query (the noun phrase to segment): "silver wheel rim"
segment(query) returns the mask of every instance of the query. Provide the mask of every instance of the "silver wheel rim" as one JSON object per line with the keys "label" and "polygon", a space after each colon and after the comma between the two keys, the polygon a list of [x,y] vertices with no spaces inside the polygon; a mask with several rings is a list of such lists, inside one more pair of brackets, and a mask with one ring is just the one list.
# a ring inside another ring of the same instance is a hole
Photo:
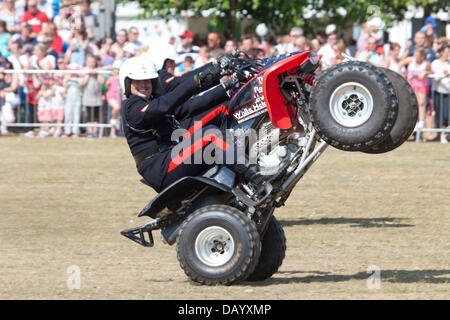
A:
{"label": "silver wheel rim", "polygon": [[229,232],[223,228],[218,226],[211,226],[200,232],[195,241],[195,252],[200,261],[210,267],[217,267],[226,264],[232,257],[234,253],[235,245],[233,238]]}
{"label": "silver wheel rim", "polygon": [[331,114],[334,120],[342,126],[351,128],[359,126],[368,121],[373,111],[373,98],[367,88],[359,83],[353,82],[349,82],[343,84],[334,90],[331,96],[329,104]]}

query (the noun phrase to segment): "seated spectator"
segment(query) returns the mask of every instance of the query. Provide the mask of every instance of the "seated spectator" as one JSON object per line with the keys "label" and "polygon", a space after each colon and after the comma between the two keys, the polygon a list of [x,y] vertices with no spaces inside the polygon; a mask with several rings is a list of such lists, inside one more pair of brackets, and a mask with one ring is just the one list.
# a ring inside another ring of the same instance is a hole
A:
{"label": "seated spectator", "polygon": [[5,0],[3,4],[3,6],[0,10],[0,19],[6,22],[7,26],[7,31],[12,34],[20,32],[20,23],[21,17],[15,8],[15,0]]}
{"label": "seated spectator", "polygon": [[87,33],[85,28],[84,28],[74,30],[74,35],[71,40],[70,45],[64,56],[66,64],[76,64],[80,66],[84,66],[86,61],[86,56],[89,44],[87,37]]}
{"label": "seated spectator", "polygon": [[195,61],[194,69],[200,68],[201,67],[208,63],[213,61],[213,59],[211,56],[211,50],[209,47],[205,46],[202,46],[199,51],[199,55]]}
{"label": "seated spectator", "polygon": [[[449,118],[450,98],[450,47],[445,46],[440,48],[437,52],[439,55],[439,59],[435,60],[431,63],[431,71],[436,76],[433,81],[432,88],[433,105],[435,113],[436,127],[439,128],[447,128],[450,124]],[[448,133],[441,133],[440,139],[441,143],[448,143]]]}
{"label": "seated spectator", "polygon": [[378,45],[378,40],[373,37],[369,37],[368,42],[368,46],[362,51],[358,52],[356,58],[357,60],[362,61],[368,62],[376,66],[381,66],[382,63],[384,58],[384,52],[383,47]]}
{"label": "seated spectator", "polygon": [[53,9],[52,0],[38,0],[37,5],[38,10],[46,14],[46,15],[50,21],[53,19],[54,13]]}
{"label": "seated spectator", "polygon": [[0,20],[0,54],[4,57],[8,57],[10,53],[10,51],[8,50],[10,39],[10,35],[7,31],[6,26],[6,22],[2,20]]}
{"label": "seated spectator", "polygon": [[[19,97],[18,93],[19,85],[19,79],[18,74],[7,74],[0,71],[0,75],[2,78],[2,84],[0,88],[0,98],[2,105],[0,105],[0,120],[1,124],[0,129],[0,135],[8,135],[9,133],[7,127],[8,123],[12,123],[15,121],[14,110],[19,104]],[[13,68],[12,63],[8,62],[5,63],[5,70],[12,70]]]}
{"label": "seated spectator", "polygon": [[192,57],[190,56],[186,56],[183,63],[176,68],[175,71],[175,76],[180,76],[193,70],[194,70],[194,62]]}
{"label": "seated spectator", "polygon": [[38,43],[37,40],[33,37],[32,36],[32,26],[22,23],[24,24],[21,24],[20,34],[16,34],[11,38],[12,42],[18,42],[22,48],[21,51],[22,54],[29,53],[33,52],[34,46]]}
{"label": "seated spectator", "polygon": [[44,26],[43,30],[42,34],[43,33],[44,37],[48,37],[52,38],[51,46],[55,51],[58,55],[62,55],[64,50],[64,46],[62,37],[58,35],[57,31],[57,27],[55,23],[49,23]]}
{"label": "seated spectator", "polygon": [[116,38],[116,42],[112,44],[110,51],[115,60],[119,60],[123,58],[124,56],[123,48],[127,42],[128,40],[128,35],[127,30],[123,29],[122,29],[117,32]]}
{"label": "seated spectator", "polygon": [[58,14],[55,17],[53,21],[57,27],[58,33],[64,41],[68,43],[70,42],[72,26],[73,18],[71,15],[71,11],[70,10],[71,6],[65,5],[63,5],[60,9]]}
{"label": "seated spectator", "polygon": [[32,26],[32,33],[36,36],[41,32],[43,24],[51,21],[49,19],[47,16],[44,12],[38,10],[37,1],[38,0],[29,0],[28,3],[28,11],[25,12],[22,21]]}

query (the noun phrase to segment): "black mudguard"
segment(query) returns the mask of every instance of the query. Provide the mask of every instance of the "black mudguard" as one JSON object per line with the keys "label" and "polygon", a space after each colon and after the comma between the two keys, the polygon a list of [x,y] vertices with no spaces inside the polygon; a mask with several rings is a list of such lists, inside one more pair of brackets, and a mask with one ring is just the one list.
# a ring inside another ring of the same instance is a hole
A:
{"label": "black mudguard", "polygon": [[160,213],[167,208],[171,210],[180,206],[182,201],[188,200],[192,198],[205,187],[210,187],[225,192],[231,192],[232,185],[221,183],[215,179],[199,176],[201,177],[186,177],[182,178],[166,188],[144,207],[138,215],[139,217],[144,216],[148,216],[155,219],[161,217]]}

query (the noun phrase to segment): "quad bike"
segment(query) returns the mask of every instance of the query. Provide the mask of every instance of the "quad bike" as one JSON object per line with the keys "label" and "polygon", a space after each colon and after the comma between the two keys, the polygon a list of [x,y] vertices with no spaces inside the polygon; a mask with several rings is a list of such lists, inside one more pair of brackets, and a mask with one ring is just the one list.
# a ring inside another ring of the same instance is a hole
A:
{"label": "quad bike", "polygon": [[277,272],[285,256],[286,240],[282,227],[274,215],[274,210],[284,205],[295,186],[311,166],[329,145],[345,151],[360,151],[368,153],[381,153],[393,150],[406,141],[413,131],[417,118],[417,101],[407,81],[392,71],[357,61],[345,62],[315,74],[320,64],[320,57],[313,52],[307,51],[260,60],[251,59],[235,50],[226,67],[240,80],[241,86],[235,90],[227,106],[228,112],[226,127],[237,138],[253,129],[260,133],[256,142],[246,141],[245,148],[247,154],[262,146],[267,146],[269,140],[276,136],[278,142],[256,158],[260,167],[277,165],[277,172],[261,185],[248,181],[224,165],[214,165],[201,176],[185,177],[177,181],[161,192],[141,210],[138,217],[147,216],[155,219],[145,225],[122,231],[122,235],[146,247],[154,245],[152,230],[161,230],[161,240],[170,245],[176,244],[177,257],[181,267],[189,278],[198,283],[210,285],[220,284],[229,285],[244,281],[257,281],[267,279]]}

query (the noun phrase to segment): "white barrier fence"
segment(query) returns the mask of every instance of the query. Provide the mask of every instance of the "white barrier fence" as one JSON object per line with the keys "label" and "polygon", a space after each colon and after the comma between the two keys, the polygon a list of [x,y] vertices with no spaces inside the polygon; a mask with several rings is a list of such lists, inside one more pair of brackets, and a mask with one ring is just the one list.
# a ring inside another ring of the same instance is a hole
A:
{"label": "white barrier fence", "polygon": [[[107,123],[99,123],[95,124],[81,123],[41,123],[37,122],[36,114],[31,110],[27,99],[25,99],[25,113],[33,112],[33,122],[16,122],[14,123],[10,122],[5,125],[8,127],[21,127],[25,128],[27,127],[31,128],[44,127],[72,127],[86,128],[93,127],[99,129],[98,137],[101,138],[104,134],[104,129],[111,129],[114,125]],[[75,74],[82,75],[95,73],[98,74],[112,74],[113,72],[109,70],[97,69],[93,72],[88,70],[37,70],[24,69],[20,70],[4,70],[3,73],[8,74],[40,75],[50,74],[54,75]],[[436,110],[439,119],[436,119],[436,123],[442,125],[445,116],[444,113],[446,110],[446,118],[450,121],[450,100],[448,94],[446,99],[441,93],[439,106],[440,110]],[[446,128],[415,128],[416,136],[416,143],[421,141],[420,137],[423,132],[443,132],[450,133],[450,126]],[[16,106],[16,119],[20,119],[20,106]],[[122,97],[119,89],[118,92],[118,101],[121,101]],[[428,78],[435,78],[439,75],[431,74]],[[107,119],[109,118],[108,105],[107,107]],[[100,118],[104,119],[105,115],[101,112],[99,113],[103,116]],[[444,105],[445,101],[447,99],[447,109]],[[36,90],[33,88],[28,88],[28,90]],[[4,102],[0,100],[0,106]]]}
{"label": "white barrier fence", "polygon": [[[31,106],[27,95],[31,92],[35,93],[37,89],[32,87],[21,84],[25,92],[21,95],[26,97],[20,104],[14,106],[15,122],[9,122],[3,125],[7,128],[13,127],[26,128],[35,128],[48,127],[63,128],[70,127],[72,132],[72,128],[98,128],[98,137],[101,138],[104,136],[104,129],[111,129],[114,125],[109,123],[108,124],[110,116],[109,107],[106,103],[106,116],[104,112],[105,104],[100,106],[99,115],[100,119],[99,123],[55,123],[53,122],[49,123],[37,122],[37,105]],[[114,72],[110,70],[98,69],[94,71],[86,70],[47,70],[24,69],[20,70],[3,70],[3,74],[16,74],[41,76],[48,75],[58,75],[75,74],[79,75],[94,74],[106,74],[110,75]],[[120,103],[122,98],[120,89],[118,89],[117,101]],[[82,118],[83,106],[80,106],[80,119]],[[0,97],[0,106],[3,106],[4,102]],[[106,123],[100,120],[104,120],[106,117]],[[26,120],[23,122],[19,121],[21,120]]]}

